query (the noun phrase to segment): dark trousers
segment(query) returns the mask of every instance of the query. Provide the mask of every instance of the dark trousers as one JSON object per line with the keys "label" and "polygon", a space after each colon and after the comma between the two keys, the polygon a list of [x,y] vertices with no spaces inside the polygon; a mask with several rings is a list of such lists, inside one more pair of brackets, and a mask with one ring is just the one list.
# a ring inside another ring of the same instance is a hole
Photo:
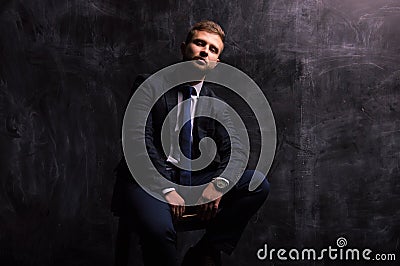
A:
{"label": "dark trousers", "polygon": [[[117,266],[126,265],[127,261],[125,254],[127,254],[127,246],[123,244],[129,242],[129,232],[134,231],[139,235],[142,247],[143,257],[145,265],[178,265],[177,258],[177,239],[176,226],[172,217],[169,205],[154,198],[137,185],[129,188],[127,198],[128,211],[120,217],[119,230],[117,238],[116,257],[116,262]],[[223,196],[219,206],[219,211],[215,218],[209,221],[205,227],[206,231],[201,241],[213,246],[216,249],[231,254],[238,242],[243,231],[249,220],[260,207],[267,197],[269,192],[269,184],[266,179],[253,191],[248,190],[249,183],[254,173],[260,177],[261,173],[248,170],[246,170],[236,185],[227,193]],[[214,174],[209,172],[192,178],[199,184],[210,181]]]}

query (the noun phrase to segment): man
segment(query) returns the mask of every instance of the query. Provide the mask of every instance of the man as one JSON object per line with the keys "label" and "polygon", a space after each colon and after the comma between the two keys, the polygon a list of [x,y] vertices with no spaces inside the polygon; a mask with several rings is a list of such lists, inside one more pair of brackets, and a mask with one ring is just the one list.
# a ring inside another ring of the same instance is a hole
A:
{"label": "man", "polygon": [[[202,21],[193,26],[181,46],[182,60],[192,62],[198,77],[191,82],[170,90],[157,101],[147,119],[145,141],[148,155],[159,173],[168,180],[178,184],[189,186],[205,185],[198,196],[197,206],[186,206],[185,200],[188,196],[177,187],[155,182],[150,186],[151,191],[164,199],[154,197],[137,184],[131,175],[124,158],[117,169],[117,181],[114,189],[113,210],[120,218],[116,257],[116,264],[126,266],[127,259],[123,250],[127,248],[120,239],[129,238],[125,233],[127,228],[138,233],[140,237],[145,265],[178,265],[176,245],[177,238],[176,229],[182,224],[197,224],[205,227],[206,232],[200,241],[188,251],[183,260],[183,265],[221,265],[221,251],[231,254],[249,220],[265,200],[269,191],[269,185],[266,179],[255,190],[249,191],[248,187],[253,174],[260,174],[248,170],[240,172],[240,167],[232,171],[224,172],[230,159],[243,161],[247,158],[242,152],[240,139],[234,133],[231,137],[224,126],[234,130],[230,117],[218,104],[213,103],[205,104],[201,99],[208,97],[215,98],[211,85],[204,81],[205,75],[214,68],[224,47],[225,34],[219,25],[211,21]],[[199,142],[206,137],[212,138],[216,142],[217,154],[210,164],[203,169],[192,171],[190,167],[184,169],[182,154],[192,160],[200,157]],[[179,104],[178,110],[167,131],[172,136],[179,136],[179,143],[170,142],[167,152],[163,153],[161,127],[172,107]],[[206,117],[195,117],[196,111],[206,108],[219,115],[222,123]],[[189,115],[187,122],[181,121],[185,115]],[[182,151],[181,157],[176,151],[178,146]],[[143,77],[136,81],[140,83],[144,81]],[[238,176],[235,170],[243,174]],[[188,106],[189,113],[185,111]]]}

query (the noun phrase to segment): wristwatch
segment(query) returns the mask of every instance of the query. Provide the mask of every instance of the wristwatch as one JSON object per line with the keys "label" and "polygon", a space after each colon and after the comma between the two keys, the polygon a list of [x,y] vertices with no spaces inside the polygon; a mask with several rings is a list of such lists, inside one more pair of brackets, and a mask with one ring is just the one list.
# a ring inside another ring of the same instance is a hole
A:
{"label": "wristwatch", "polygon": [[215,177],[217,178],[214,178],[211,182],[214,186],[217,191],[224,192],[228,185],[229,185],[229,181],[227,179],[219,177]]}

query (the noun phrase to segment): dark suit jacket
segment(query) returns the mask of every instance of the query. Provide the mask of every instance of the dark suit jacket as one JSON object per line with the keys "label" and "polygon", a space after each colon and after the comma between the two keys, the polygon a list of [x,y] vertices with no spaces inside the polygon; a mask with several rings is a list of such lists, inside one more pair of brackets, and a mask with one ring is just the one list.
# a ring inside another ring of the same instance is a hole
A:
{"label": "dark suit jacket", "polygon": [[[240,177],[241,170],[246,166],[231,170],[221,175],[228,163],[230,157],[238,162],[238,165],[243,165],[246,156],[242,149],[240,140],[237,135],[229,136],[227,131],[224,127],[229,128],[234,133],[234,126],[226,109],[223,105],[212,103],[214,102],[206,102],[203,104],[198,104],[196,108],[196,114],[206,109],[212,116],[218,116],[222,124],[215,120],[207,117],[198,117],[193,120],[193,143],[192,158],[195,159],[200,156],[199,143],[202,138],[209,137],[215,141],[217,148],[217,155],[213,158],[209,159],[213,161],[206,168],[199,171],[215,171],[215,177],[221,176],[231,181],[233,185]],[[178,102],[178,92],[179,86],[170,90],[159,98],[151,110],[146,123],[145,141],[148,155],[158,172],[167,179],[176,183],[179,181],[174,178],[167,169],[167,158],[169,151],[164,152],[161,142],[161,129],[168,114]],[[123,157],[116,170],[117,179],[115,184],[112,205],[112,210],[117,214],[124,209],[124,193],[127,193],[127,187],[131,185],[135,185],[135,181],[128,169],[125,159]],[[216,97],[211,87],[216,85],[205,82],[204,83],[199,96]],[[166,188],[159,180],[153,180],[151,189],[161,194],[161,191]],[[145,76],[139,76],[135,83],[135,87],[140,85],[146,78]],[[163,139],[170,139],[169,134],[175,132],[166,130]],[[176,119],[168,122],[170,128],[174,128],[176,124]],[[153,167],[139,164],[138,167]],[[142,162],[137,154],[137,162]],[[151,171],[148,171],[149,178],[151,178]],[[152,90],[157,88],[146,88],[146,90]],[[177,117],[172,114],[172,118]]]}

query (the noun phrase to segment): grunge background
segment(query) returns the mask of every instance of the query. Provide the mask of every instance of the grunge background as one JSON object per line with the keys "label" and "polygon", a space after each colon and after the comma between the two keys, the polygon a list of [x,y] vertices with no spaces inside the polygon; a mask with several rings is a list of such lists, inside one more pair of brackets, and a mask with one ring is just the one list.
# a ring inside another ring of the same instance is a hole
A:
{"label": "grunge background", "polygon": [[[267,201],[250,223],[233,255],[223,258],[226,265],[267,265],[256,258],[256,251],[266,243],[272,248],[322,248],[335,245],[337,237],[346,237],[349,248],[370,248],[375,253],[395,253],[400,261],[400,0],[251,0],[247,1],[233,0],[214,1],[172,0],[143,1],[125,0],[0,0],[0,265],[97,265],[112,265],[117,221],[110,212],[110,202],[115,178],[112,171],[121,157],[121,123],[130,89],[137,74],[154,72],[180,59],[179,45],[192,24],[202,19],[211,19],[221,23],[227,34],[227,43],[221,60],[242,70],[257,82],[268,99],[276,119],[278,138],[276,157],[268,176],[271,183],[271,192]],[[341,265],[346,263],[323,261],[283,262],[274,260],[273,265]],[[183,255],[186,248],[197,239],[197,233],[184,233],[179,244]],[[131,259],[140,265],[139,246]]]}

